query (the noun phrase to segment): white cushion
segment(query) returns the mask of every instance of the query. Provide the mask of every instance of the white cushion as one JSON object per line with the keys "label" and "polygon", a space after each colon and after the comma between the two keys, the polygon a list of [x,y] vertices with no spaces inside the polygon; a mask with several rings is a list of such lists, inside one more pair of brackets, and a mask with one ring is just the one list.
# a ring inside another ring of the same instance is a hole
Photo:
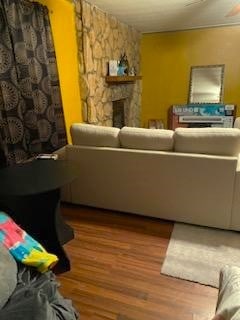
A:
{"label": "white cushion", "polygon": [[240,151],[240,130],[235,128],[214,128],[176,128],[174,135],[174,147],[175,151],[179,152],[190,153],[197,153],[217,155],[233,156],[237,156]]}
{"label": "white cushion", "polygon": [[120,130],[120,134],[119,134],[121,146],[125,148],[135,149],[150,150],[156,150],[169,151],[173,149],[173,130],[157,129],[150,129],[131,127],[124,127]]}
{"label": "white cushion", "polygon": [[237,117],[234,122],[234,128],[236,128],[240,129],[240,117]]}
{"label": "white cushion", "polygon": [[76,145],[92,146],[101,147],[119,147],[120,143],[119,142],[119,137],[118,137],[120,129],[111,127],[99,126],[89,124],[77,123],[73,123],[70,129],[73,144]]}

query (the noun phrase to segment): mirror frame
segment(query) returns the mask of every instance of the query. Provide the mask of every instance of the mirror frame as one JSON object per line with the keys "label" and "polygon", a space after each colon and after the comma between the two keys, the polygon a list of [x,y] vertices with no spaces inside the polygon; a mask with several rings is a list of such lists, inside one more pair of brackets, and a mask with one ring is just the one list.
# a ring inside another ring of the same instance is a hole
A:
{"label": "mirror frame", "polygon": [[[189,89],[188,102],[190,104],[211,103],[212,104],[217,103],[221,103],[223,102],[223,98],[224,78],[225,65],[224,64],[220,64],[218,65],[207,65],[195,66],[191,66],[190,75]],[[193,91],[192,93],[193,85],[193,71],[197,69],[206,69],[209,68],[221,68],[220,83],[220,89],[219,98],[217,102],[208,101],[200,102],[192,102],[191,99],[192,101]]]}

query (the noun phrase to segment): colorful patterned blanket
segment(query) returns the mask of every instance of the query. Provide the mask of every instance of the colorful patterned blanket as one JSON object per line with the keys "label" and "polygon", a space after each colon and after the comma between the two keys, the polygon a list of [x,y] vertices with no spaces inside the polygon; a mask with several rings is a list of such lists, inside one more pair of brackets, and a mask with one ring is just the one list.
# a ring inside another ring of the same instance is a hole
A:
{"label": "colorful patterned blanket", "polygon": [[39,242],[38,242],[29,235],[22,229],[4,212],[0,211],[0,241],[9,251],[16,260],[26,265],[36,267],[39,272],[43,273],[47,271],[53,267],[58,261],[58,259],[56,255],[48,253]]}

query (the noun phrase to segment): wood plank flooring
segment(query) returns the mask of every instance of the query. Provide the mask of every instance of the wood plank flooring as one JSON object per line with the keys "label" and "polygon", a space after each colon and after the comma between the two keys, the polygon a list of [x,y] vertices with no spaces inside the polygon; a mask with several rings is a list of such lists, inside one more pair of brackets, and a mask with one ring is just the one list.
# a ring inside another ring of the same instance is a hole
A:
{"label": "wood plank flooring", "polygon": [[82,320],[210,320],[214,313],[217,297],[217,289],[190,282],[161,275],[160,271],[165,255],[172,230],[173,223],[157,219],[80,206],[66,205],[62,205],[62,212],[69,224],[75,229],[75,239],[68,243],[65,248],[71,260],[72,268],[70,272],[65,273],[58,277],[61,283],[61,291],[63,295],[73,300],[73,304],[80,313]]}

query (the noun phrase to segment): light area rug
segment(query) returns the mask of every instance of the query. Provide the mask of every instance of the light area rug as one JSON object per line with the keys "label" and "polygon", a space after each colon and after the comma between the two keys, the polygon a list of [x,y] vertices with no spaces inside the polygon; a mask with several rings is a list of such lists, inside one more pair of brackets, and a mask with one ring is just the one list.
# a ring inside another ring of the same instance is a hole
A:
{"label": "light area rug", "polygon": [[221,268],[226,265],[231,265],[240,266],[240,232],[229,231],[205,227],[191,225],[179,223],[175,223],[166,255],[161,271],[161,273],[167,275],[182,279],[188,280],[211,286],[218,288],[219,284],[219,273]]}

